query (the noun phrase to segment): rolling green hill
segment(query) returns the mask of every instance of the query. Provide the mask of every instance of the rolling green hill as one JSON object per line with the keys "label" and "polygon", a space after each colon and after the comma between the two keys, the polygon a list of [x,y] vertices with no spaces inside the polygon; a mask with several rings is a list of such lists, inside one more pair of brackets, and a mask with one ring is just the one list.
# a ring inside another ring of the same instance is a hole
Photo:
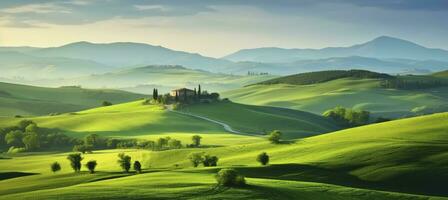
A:
{"label": "rolling green hill", "polygon": [[439,72],[433,74],[433,76],[437,77],[448,78],[448,70]]}
{"label": "rolling green hill", "polygon": [[203,104],[188,106],[180,110],[180,111],[205,117],[227,124],[238,131],[251,134],[266,134],[274,130],[279,130],[283,133],[285,138],[299,138],[311,136],[340,129],[333,121],[317,115],[310,113],[288,109],[262,106],[253,106],[228,102],[219,102],[217,103]]}
{"label": "rolling green hill", "polygon": [[[382,87],[383,79],[355,78],[340,78],[333,80],[321,79],[323,78],[314,75],[315,79],[309,79],[285,80],[282,82],[293,83],[307,83],[307,85],[299,84],[269,84],[271,85],[259,84],[253,85],[234,90],[224,92],[222,96],[227,97],[231,100],[239,103],[257,105],[275,106],[296,109],[320,114],[329,109],[340,106],[357,109],[367,110],[378,116],[389,117],[401,117],[430,112],[435,112],[446,111],[448,96],[448,86],[442,87],[430,87],[423,89],[395,89]],[[415,83],[420,83],[433,82],[433,80],[428,81],[429,77],[417,76],[404,77],[404,80]],[[312,82],[318,82],[314,84],[308,84]]]}
{"label": "rolling green hill", "polygon": [[[444,199],[447,198],[413,195],[404,193],[441,196],[448,196],[445,188],[448,178],[447,169],[448,155],[445,151],[447,147],[448,113],[437,114],[388,122],[355,128],[298,140],[294,143],[277,145],[255,141],[251,144],[229,145],[221,147],[202,149],[185,149],[156,152],[141,150],[107,150],[84,155],[85,160],[97,160],[99,164],[96,174],[81,173],[77,174],[70,171],[66,157],[67,153],[53,153],[13,156],[12,159],[0,160],[1,177],[15,171],[39,174],[12,178],[0,181],[0,199],[31,199],[37,197],[45,199],[54,199],[62,197],[66,199],[95,199],[101,197],[110,199],[131,198],[137,199],[146,198],[151,199],[172,198],[213,199],[288,199],[292,198],[313,199],[319,198],[326,199]],[[212,176],[219,168],[231,166],[235,168],[247,177],[248,186],[241,188],[217,188]],[[118,152],[124,152],[131,155],[133,159],[142,161],[146,171],[142,174],[128,174],[116,173],[120,170],[115,160]],[[189,153],[203,151],[220,158],[218,168],[203,168],[193,169],[186,158]],[[271,165],[261,168],[255,161],[256,155],[264,151],[271,156]],[[48,164],[56,160],[62,164],[64,170],[54,175],[48,171]],[[85,112],[98,113],[99,109]]]}
{"label": "rolling green hill", "polygon": [[138,99],[144,97],[144,95],[116,90],[100,89],[85,89],[77,87],[48,88],[4,83],[0,83],[0,116],[29,115],[47,115],[51,113],[60,113],[77,111],[100,106],[103,101],[109,101],[113,103],[120,103]]}

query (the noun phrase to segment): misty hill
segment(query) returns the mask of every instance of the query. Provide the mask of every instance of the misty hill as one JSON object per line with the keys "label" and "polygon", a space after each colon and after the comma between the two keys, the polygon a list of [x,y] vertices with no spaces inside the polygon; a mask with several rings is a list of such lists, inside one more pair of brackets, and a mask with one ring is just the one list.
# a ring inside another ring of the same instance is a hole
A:
{"label": "misty hill", "polygon": [[231,89],[235,89],[245,85],[254,83],[270,79],[274,77],[269,75],[249,76],[232,75],[226,74],[207,72],[209,71],[191,69],[176,65],[150,65],[148,66],[122,69],[111,72],[67,79],[40,81],[40,85],[56,86],[63,85],[80,85],[84,87],[95,88],[117,88],[134,92],[151,94],[153,88],[157,88],[162,92],[167,92],[173,89],[181,87],[188,87],[190,88],[197,87],[198,83],[202,85],[204,89],[211,91],[221,91]]}
{"label": "misty hill", "polygon": [[444,71],[438,72],[433,74],[433,76],[437,77],[448,78],[448,70],[446,70]]}
{"label": "misty hill", "polygon": [[107,72],[111,70],[111,68],[105,65],[93,61],[70,58],[54,57],[43,58],[41,57],[31,56],[23,53],[8,51],[0,51],[0,63],[1,77],[6,78],[11,78],[31,80],[41,79],[56,78],[64,77],[69,78]]}
{"label": "misty hill", "polygon": [[223,58],[234,61],[249,61],[258,62],[279,63],[292,62],[305,59],[319,59],[335,57],[343,57],[358,56],[384,59],[393,58],[398,58],[416,60],[433,60],[448,61],[448,51],[440,49],[427,48],[409,41],[391,37],[382,36],[365,43],[346,47],[332,47],[320,49],[285,49],[272,47],[240,50]]}
{"label": "misty hill", "polygon": [[203,56],[197,54],[173,50],[159,46],[155,46],[147,44],[126,42],[110,43],[105,44],[84,42],[78,42],[58,47],[40,49],[32,52],[33,55],[47,57],[63,57],[90,60],[115,67],[124,67],[140,65],[181,65],[196,69],[203,69],[213,71],[220,69],[232,64],[232,62]]}

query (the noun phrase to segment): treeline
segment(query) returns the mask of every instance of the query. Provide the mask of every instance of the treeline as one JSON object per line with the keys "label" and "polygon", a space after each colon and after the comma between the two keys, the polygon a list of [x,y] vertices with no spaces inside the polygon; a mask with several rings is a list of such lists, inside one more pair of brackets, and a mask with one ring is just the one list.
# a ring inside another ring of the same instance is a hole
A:
{"label": "treeline", "polygon": [[182,94],[176,93],[174,96],[169,93],[163,94],[159,94],[158,89],[154,88],[153,91],[152,99],[148,99],[143,103],[146,104],[156,103],[159,104],[182,104],[205,103],[209,103],[220,100],[220,94],[215,92],[211,93],[205,90],[202,90],[201,85],[198,85],[198,89],[194,88],[194,89],[191,93],[191,94],[187,92],[180,93]]}
{"label": "treeline", "polygon": [[30,120],[22,120],[16,125],[0,129],[0,145],[9,149],[8,152],[11,153],[49,149],[60,147],[65,147],[70,146],[76,144],[80,142],[78,139],[72,138],[60,133],[56,130],[43,128],[39,127],[36,123]]}
{"label": "treeline", "polygon": [[273,79],[258,83],[259,84],[263,84],[267,85],[272,84],[286,84],[301,85],[305,85],[319,83],[326,82],[342,78],[347,78],[351,77],[354,78],[358,78],[365,79],[363,78],[376,79],[386,79],[393,78],[393,76],[386,74],[373,72],[365,70],[330,70],[328,71],[311,72],[305,73],[297,74]]}
{"label": "treeline", "polygon": [[448,81],[446,80],[441,79],[432,77],[396,77],[398,78],[391,79],[387,79],[383,80],[380,82],[380,86],[384,88],[402,89],[406,90],[407,89],[425,89],[439,87],[443,87],[448,86]]}
{"label": "treeline", "polygon": [[90,153],[95,150],[106,149],[143,149],[155,151],[160,151],[173,149],[190,148],[196,148],[201,146],[201,141],[202,137],[198,135],[194,135],[191,139],[192,143],[184,145],[181,141],[174,138],[168,137],[159,137],[156,141],[148,140],[126,139],[110,138],[106,137],[102,137],[96,134],[92,134],[85,136],[81,143],[74,145],[73,151],[77,152],[86,153]]}

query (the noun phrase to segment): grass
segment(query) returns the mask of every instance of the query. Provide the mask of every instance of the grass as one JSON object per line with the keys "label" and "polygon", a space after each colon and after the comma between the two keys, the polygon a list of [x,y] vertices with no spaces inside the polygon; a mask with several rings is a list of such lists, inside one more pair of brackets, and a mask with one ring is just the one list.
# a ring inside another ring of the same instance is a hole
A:
{"label": "grass", "polygon": [[322,83],[307,85],[293,85],[285,84],[263,85],[255,85],[225,92],[222,96],[227,97],[236,102],[246,104],[272,106],[282,107],[306,111],[317,114],[321,114],[327,110],[338,106],[342,106],[350,108],[368,110],[377,116],[390,117],[401,117],[414,114],[411,110],[423,107],[427,108],[445,106],[448,99],[448,87],[420,90],[403,90],[387,89],[379,87],[379,80],[375,79],[359,79],[345,78]]}
{"label": "grass", "polygon": [[60,113],[77,111],[89,108],[100,106],[103,101],[109,101],[113,103],[121,103],[145,97],[142,95],[117,90],[97,89],[84,89],[77,87],[48,88],[23,85],[19,85],[0,82],[0,116],[8,116],[23,115],[27,116],[32,115],[47,115],[51,113]]}
{"label": "grass", "polygon": [[[394,121],[354,128],[298,140],[292,143],[274,145],[264,141],[254,141],[244,144],[229,144],[219,147],[182,149],[157,152],[142,150],[112,150],[96,151],[92,154],[85,154],[83,163],[93,159],[98,161],[97,174],[91,175],[84,172],[78,175],[71,172],[65,152],[34,153],[11,155],[11,159],[0,159],[0,171],[7,172],[38,173],[37,174],[0,181],[0,199],[26,199],[36,197],[43,199],[54,199],[62,197],[66,199],[118,199],[122,198],[135,199],[158,199],[162,198],[181,199],[287,199],[295,198],[314,199],[444,199],[418,195],[448,196],[445,188],[448,178],[448,152],[447,125],[448,113],[437,114]],[[218,167],[234,167],[248,178],[249,187],[241,188],[217,188],[212,175],[220,168],[203,168],[193,169],[186,158],[190,152],[205,152],[219,157]],[[115,161],[119,152],[124,152],[142,163],[146,173],[138,175],[117,173],[121,170]],[[264,151],[271,156],[271,165],[262,168],[255,160],[256,155]],[[61,162],[62,171],[56,174],[49,172],[49,164],[55,161]],[[208,134],[209,141],[218,141],[222,135],[218,134]],[[83,113],[93,113],[104,112],[110,108],[100,108],[103,110],[90,110]],[[131,105],[123,103],[123,109]],[[413,195],[404,193],[420,194]]]}
{"label": "grass", "polygon": [[301,138],[333,131],[339,129],[334,122],[323,117],[310,113],[293,110],[262,106],[253,106],[229,102],[221,102],[206,104],[199,104],[185,107],[179,111],[181,111],[207,117],[230,125],[232,128],[242,132],[253,134],[267,134],[274,130],[279,130],[283,133],[285,138]]}

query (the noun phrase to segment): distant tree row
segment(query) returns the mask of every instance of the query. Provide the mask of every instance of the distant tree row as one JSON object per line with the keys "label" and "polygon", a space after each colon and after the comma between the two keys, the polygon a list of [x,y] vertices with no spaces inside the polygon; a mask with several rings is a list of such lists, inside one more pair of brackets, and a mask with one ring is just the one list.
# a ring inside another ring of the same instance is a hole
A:
{"label": "distant tree row", "polygon": [[16,153],[26,151],[34,151],[53,148],[70,146],[79,142],[79,139],[72,138],[58,132],[57,130],[41,128],[34,122],[30,120],[21,120],[17,125],[4,128],[0,128],[0,146],[3,146],[9,148],[9,153]]}
{"label": "distant tree row", "polygon": [[411,79],[413,78],[408,78],[402,77],[404,78],[386,79],[380,82],[380,86],[385,88],[402,89],[406,90],[413,89],[425,89],[439,87],[443,87],[448,86],[448,82],[439,79],[429,78],[426,79],[422,78],[417,78]]}
{"label": "distant tree row", "polygon": [[124,149],[128,148],[145,149],[156,151],[160,151],[164,150],[185,148],[195,148],[201,146],[201,141],[202,137],[198,135],[193,135],[191,139],[192,143],[191,144],[183,145],[181,141],[170,137],[159,137],[156,141],[148,140],[126,139],[122,139],[102,137],[96,134],[91,134],[84,137],[84,140],[80,143],[73,146],[73,151],[77,152],[86,153],[90,153],[94,150],[103,149]]}
{"label": "distant tree row", "polygon": [[258,72],[248,71],[247,74],[249,76],[256,76],[265,75],[269,75],[269,73],[267,72]]}
{"label": "distant tree row", "polygon": [[324,117],[330,118],[334,120],[341,125],[345,126],[350,127],[358,126],[368,124],[370,119],[370,113],[367,111],[359,110],[355,110],[338,106],[332,109],[325,111],[323,114]]}

